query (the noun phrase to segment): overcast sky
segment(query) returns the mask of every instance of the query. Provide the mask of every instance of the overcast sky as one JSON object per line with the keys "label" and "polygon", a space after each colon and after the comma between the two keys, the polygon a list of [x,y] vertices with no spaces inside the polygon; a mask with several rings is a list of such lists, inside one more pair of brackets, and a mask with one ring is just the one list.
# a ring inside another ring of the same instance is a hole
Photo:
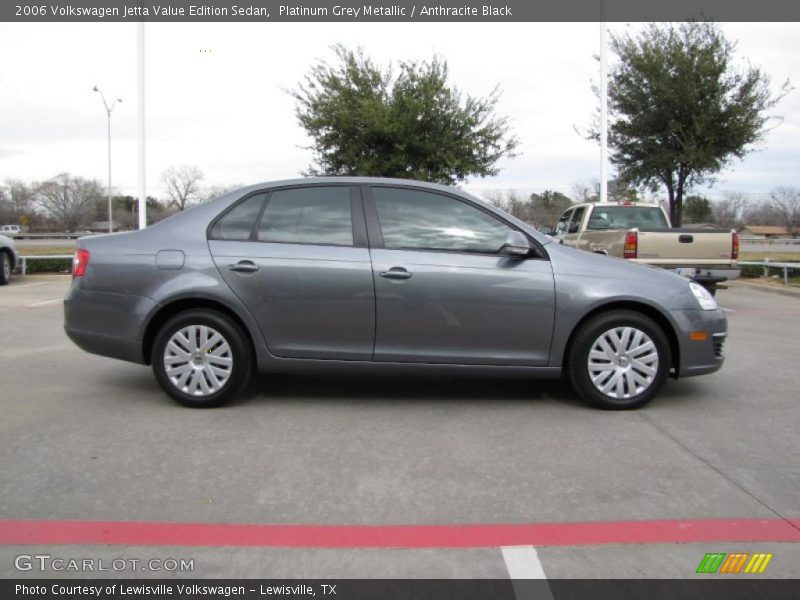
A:
{"label": "overcast sky", "polygon": [[[162,196],[161,174],[169,165],[198,165],[206,175],[205,186],[249,183],[297,176],[310,162],[309,140],[293,118],[294,103],[284,89],[294,87],[316,58],[330,58],[332,43],[363,47],[377,62],[430,57],[435,51],[448,60],[452,83],[472,95],[486,95],[498,84],[504,92],[498,110],[508,116],[521,143],[519,157],[502,162],[499,176],[484,179],[472,178],[465,187],[471,190],[518,188],[529,190],[554,189],[569,193],[573,182],[599,181],[599,148],[578,136],[573,127],[588,125],[595,101],[590,88],[598,73],[599,24],[595,23],[399,24],[356,23],[306,24],[297,23],[191,24],[155,23],[147,25],[147,193]],[[113,111],[113,186],[124,193],[137,194],[136,25],[128,23],[68,24],[1,23],[0,32],[0,179],[43,180],[65,171],[107,182],[106,118],[99,96],[91,91],[96,83],[110,96],[124,99]],[[800,185],[800,90],[791,93],[777,109],[784,122],[770,132],[760,150],[728,169],[714,188],[714,196],[730,189],[758,195],[780,185]],[[723,25],[726,34],[739,42],[739,55],[766,69],[776,86],[787,78],[800,82],[800,23]],[[614,24],[611,29],[618,32],[628,25]]]}

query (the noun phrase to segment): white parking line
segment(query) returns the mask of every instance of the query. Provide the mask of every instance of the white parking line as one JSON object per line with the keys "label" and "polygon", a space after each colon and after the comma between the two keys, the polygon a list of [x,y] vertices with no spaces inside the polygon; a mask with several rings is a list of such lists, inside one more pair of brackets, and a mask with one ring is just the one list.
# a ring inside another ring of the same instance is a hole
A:
{"label": "white parking line", "polygon": [[501,548],[503,556],[509,575],[512,579],[547,579],[536,549],[532,546],[510,546]]}
{"label": "white parking line", "polygon": [[46,282],[35,282],[31,283],[17,284],[12,285],[10,289],[18,289],[27,287],[38,286],[46,285],[48,283]]}
{"label": "white parking line", "polygon": [[39,302],[27,305],[26,308],[31,308],[43,306],[53,304],[60,302],[62,302],[63,298],[55,298],[57,299],[53,299]]}
{"label": "white parking line", "polygon": [[536,550],[534,546],[510,546],[501,548],[506,568],[513,583],[514,590],[517,600],[553,600],[553,595],[546,581],[536,583],[528,580],[546,580],[546,576]]}
{"label": "white parking line", "polygon": [[723,311],[728,312],[737,312],[733,309],[725,308],[726,307],[721,307]]}

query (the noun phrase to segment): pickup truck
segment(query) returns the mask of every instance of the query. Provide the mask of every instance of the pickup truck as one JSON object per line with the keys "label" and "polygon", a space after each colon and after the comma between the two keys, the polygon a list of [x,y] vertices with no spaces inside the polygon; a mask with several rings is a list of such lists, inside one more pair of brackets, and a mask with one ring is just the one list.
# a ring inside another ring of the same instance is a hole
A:
{"label": "pickup truck", "polygon": [[734,231],[693,228],[672,228],[666,212],[659,205],[636,203],[586,203],[572,206],[560,216],[552,234],[560,243],[583,250],[613,256],[672,270],[697,282],[714,294],[719,283],[738,277],[740,272],[737,262],[739,250],[738,234]]}

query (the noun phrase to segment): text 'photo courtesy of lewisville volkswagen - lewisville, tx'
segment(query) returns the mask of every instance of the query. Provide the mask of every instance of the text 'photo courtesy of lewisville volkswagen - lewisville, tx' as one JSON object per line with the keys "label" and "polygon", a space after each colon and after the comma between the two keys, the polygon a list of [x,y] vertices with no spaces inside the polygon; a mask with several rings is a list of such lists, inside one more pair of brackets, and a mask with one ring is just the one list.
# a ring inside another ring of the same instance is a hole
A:
{"label": "text 'photo courtesy of lewisville volkswagen - lewisville, tx'", "polygon": [[800,595],[800,370],[800,92],[800,6],[775,0],[678,0],[660,5],[621,0],[407,4],[347,1],[149,4],[123,0],[22,1],[0,9],[0,317],[0,599],[201,600],[263,598],[365,600],[793,600]]}

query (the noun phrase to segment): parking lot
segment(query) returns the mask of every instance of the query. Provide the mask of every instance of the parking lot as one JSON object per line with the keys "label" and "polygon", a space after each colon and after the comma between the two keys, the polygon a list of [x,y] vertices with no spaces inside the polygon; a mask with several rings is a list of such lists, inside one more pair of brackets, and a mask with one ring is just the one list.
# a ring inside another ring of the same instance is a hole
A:
{"label": "parking lot", "polygon": [[[800,474],[798,435],[800,428],[800,299],[739,287],[719,292],[719,303],[728,311],[730,332],[724,369],[710,376],[669,382],[654,403],[640,411],[612,413],[586,408],[562,382],[442,379],[260,377],[241,401],[220,410],[190,410],[174,404],[159,389],[149,368],[85,354],[63,334],[61,300],[70,282],[66,276],[28,276],[0,290],[0,453],[3,457],[0,518],[9,522],[48,520],[155,522],[154,532],[166,532],[166,543],[151,547],[150,542],[94,544],[6,543],[0,546],[0,577],[31,576],[14,569],[14,556],[43,552],[64,557],[193,558],[193,577],[360,577],[501,578],[518,568],[540,569],[547,578],[691,577],[706,552],[773,552],[765,577],[797,577],[800,565]],[[172,523],[292,525],[305,542],[289,549],[247,530],[214,544],[202,528],[169,533]],[[659,542],[655,520],[720,520],[711,533],[681,543]],[[558,527],[526,539],[525,525],[614,522],[609,538],[576,535],[572,544]],[[737,520],[764,519],[762,542],[729,541]],[[534,567],[498,546],[534,545]],[[432,526],[407,543],[394,542],[408,525]],[[349,534],[325,526],[374,526],[367,535],[356,527]],[[44,572],[36,576],[82,576],[86,573]],[[143,572],[135,576],[163,576],[164,572]],[[106,574],[131,577],[130,571]]]}

